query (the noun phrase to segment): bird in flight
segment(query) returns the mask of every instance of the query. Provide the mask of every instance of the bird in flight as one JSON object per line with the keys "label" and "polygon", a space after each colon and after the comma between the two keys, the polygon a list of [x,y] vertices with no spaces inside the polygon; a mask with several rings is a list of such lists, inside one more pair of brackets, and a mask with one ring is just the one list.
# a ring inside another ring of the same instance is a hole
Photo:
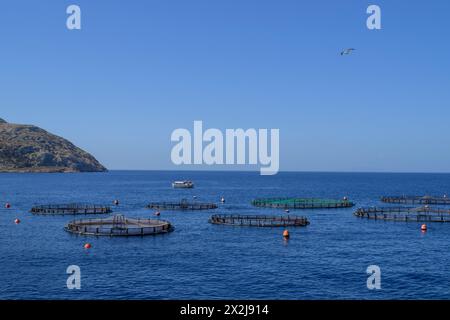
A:
{"label": "bird in flight", "polygon": [[349,55],[350,54],[357,49],[352,48],[349,48],[347,49],[346,49],[341,52],[341,56],[345,55]]}

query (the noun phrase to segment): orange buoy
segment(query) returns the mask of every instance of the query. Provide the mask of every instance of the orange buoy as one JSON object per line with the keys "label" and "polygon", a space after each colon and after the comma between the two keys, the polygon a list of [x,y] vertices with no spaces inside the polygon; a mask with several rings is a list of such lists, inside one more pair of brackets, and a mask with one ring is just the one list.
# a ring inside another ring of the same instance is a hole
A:
{"label": "orange buoy", "polygon": [[283,235],[284,238],[287,239],[290,237],[289,231],[288,230],[284,230]]}
{"label": "orange buoy", "polygon": [[93,246],[89,243],[86,243],[84,246],[85,249],[91,249],[92,247]]}
{"label": "orange buoy", "polygon": [[421,226],[421,230],[423,231],[427,231],[427,226],[428,225],[424,224]]}
{"label": "orange buoy", "polygon": [[20,219],[15,219],[14,222],[16,224],[20,224],[21,223]]}
{"label": "orange buoy", "polygon": [[10,209],[11,208],[11,204],[10,203],[6,203],[5,206],[6,209]]}

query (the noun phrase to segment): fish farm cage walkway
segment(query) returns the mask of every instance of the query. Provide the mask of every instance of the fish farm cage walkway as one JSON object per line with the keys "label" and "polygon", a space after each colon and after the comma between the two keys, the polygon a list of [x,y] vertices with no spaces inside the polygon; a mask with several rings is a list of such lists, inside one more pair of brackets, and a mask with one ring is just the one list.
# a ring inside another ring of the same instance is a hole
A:
{"label": "fish farm cage walkway", "polygon": [[71,221],[65,228],[66,231],[77,234],[84,235],[107,236],[140,236],[161,234],[170,232],[174,229],[170,222],[162,220],[142,219],[137,219],[127,218],[122,215],[117,215],[104,219],[83,219]]}
{"label": "fish farm cage walkway", "polygon": [[185,198],[179,202],[153,202],[147,205],[147,208],[151,209],[162,210],[206,210],[217,209],[218,207],[215,203],[210,203],[188,202]]}
{"label": "fish farm cage walkway", "polygon": [[84,215],[93,214],[107,214],[112,213],[111,207],[102,205],[77,204],[62,204],[58,205],[42,205],[31,208],[30,212],[36,215],[67,215],[86,214]]}
{"label": "fish farm cage walkway", "polygon": [[259,207],[277,208],[290,209],[308,209],[331,208],[344,208],[353,207],[354,203],[346,199],[340,200],[323,199],[307,198],[270,198],[266,199],[256,199],[252,201],[252,205]]}
{"label": "fish farm cage walkway", "polygon": [[450,222],[450,210],[431,208],[426,206],[417,208],[411,207],[382,207],[360,208],[354,213],[357,217],[370,219],[381,220],[399,221],[422,222]]}
{"label": "fish farm cage walkway", "polygon": [[278,216],[256,215],[225,215],[213,215],[209,220],[210,223],[215,224],[237,226],[265,227],[298,227],[307,226],[309,222],[306,217],[294,216]]}
{"label": "fish farm cage walkway", "polygon": [[407,204],[414,204],[435,205],[450,205],[450,199],[446,196],[439,197],[435,196],[385,196],[381,198],[381,201],[386,203]]}

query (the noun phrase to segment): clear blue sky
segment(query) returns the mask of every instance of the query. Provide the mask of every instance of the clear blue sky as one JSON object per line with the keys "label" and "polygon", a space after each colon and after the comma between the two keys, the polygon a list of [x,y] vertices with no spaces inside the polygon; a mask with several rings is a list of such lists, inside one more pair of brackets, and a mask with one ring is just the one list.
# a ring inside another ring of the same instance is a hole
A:
{"label": "clear blue sky", "polygon": [[[94,155],[110,169],[170,169],[171,132],[177,128],[191,128],[194,120],[203,120],[206,127],[225,128],[279,128],[281,137],[281,170],[320,171],[450,171],[450,44],[450,1],[314,0],[167,0],[117,1],[113,0],[31,1],[2,1],[0,8],[0,116],[11,122],[35,124],[67,138]],[[77,3],[82,8],[82,31],[66,30],[66,6]],[[378,4],[382,10],[382,31],[369,31],[366,27],[366,9],[369,4]],[[347,46],[358,49],[352,56],[341,57],[338,53]]]}

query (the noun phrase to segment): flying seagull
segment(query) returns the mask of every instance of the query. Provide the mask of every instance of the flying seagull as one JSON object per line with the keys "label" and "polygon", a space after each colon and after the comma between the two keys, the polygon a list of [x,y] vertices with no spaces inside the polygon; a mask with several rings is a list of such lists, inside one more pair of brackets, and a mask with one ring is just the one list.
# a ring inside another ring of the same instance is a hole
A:
{"label": "flying seagull", "polygon": [[346,49],[341,52],[341,56],[345,55],[349,55],[350,54],[357,49],[352,48],[349,48],[347,49]]}

